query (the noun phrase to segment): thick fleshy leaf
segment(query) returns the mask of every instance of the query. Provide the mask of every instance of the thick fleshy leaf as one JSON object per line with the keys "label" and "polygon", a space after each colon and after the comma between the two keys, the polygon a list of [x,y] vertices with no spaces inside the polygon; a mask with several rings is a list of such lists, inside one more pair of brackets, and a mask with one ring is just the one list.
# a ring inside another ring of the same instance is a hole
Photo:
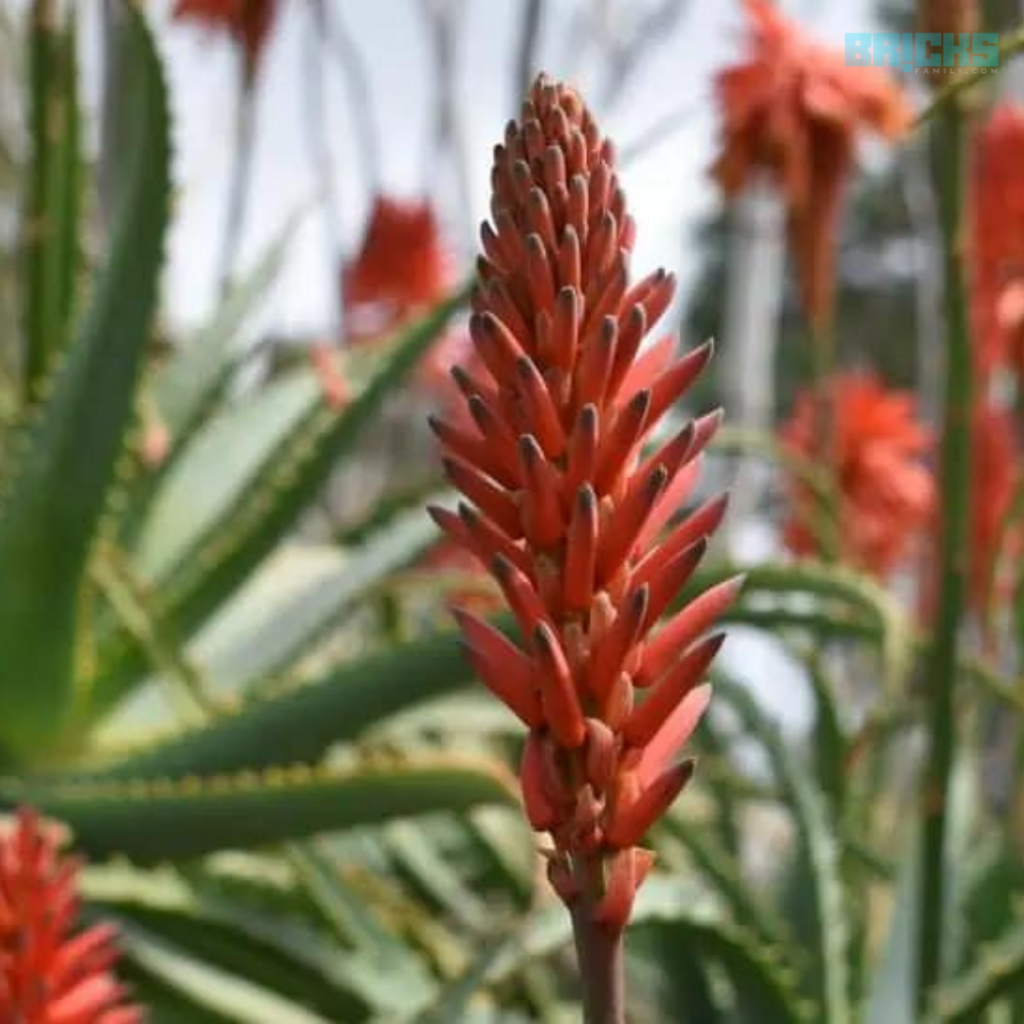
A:
{"label": "thick fleshy leaf", "polygon": [[26,385],[30,392],[43,383],[60,352],[66,347],[80,263],[80,202],[82,161],[76,49],[76,20],[73,14],[65,27],[59,19],[47,15],[48,7],[34,3],[30,31],[30,126],[32,153],[25,218],[27,225],[25,253],[25,349]]}
{"label": "thick fleshy leaf", "polygon": [[444,811],[462,812],[484,803],[515,803],[514,790],[505,776],[485,761],[426,759],[338,772],[297,767],[196,779],[50,785],[29,784],[13,779],[0,779],[0,807],[28,804],[69,825],[81,850],[94,858],[121,854],[141,864],[186,859],[225,849],[240,849],[324,832],[383,823],[390,819]]}
{"label": "thick fleshy leaf", "polygon": [[330,745],[351,739],[389,715],[469,683],[473,670],[459,647],[456,634],[444,632],[346,662],[318,679],[246,705],[238,712],[221,716],[208,724],[173,737],[86,776],[93,779],[172,778],[265,768],[275,764],[309,763],[318,760]]}
{"label": "thick fleshy leaf", "polygon": [[[685,937],[692,938],[705,956],[718,962],[737,990],[756,997],[763,1020],[791,1024],[817,1019],[795,991],[793,975],[760,942],[722,918],[707,899],[689,885],[661,877],[650,877],[637,896],[631,926],[639,931],[646,924],[662,926],[672,938],[667,944],[671,947]],[[479,961],[442,993],[433,1007],[420,1018],[433,1024],[463,1019],[469,1001],[479,990],[507,981],[533,961],[549,956],[573,941],[570,920],[563,907],[555,906],[534,913],[520,928],[514,929],[503,944],[483,950]]]}
{"label": "thick fleshy leaf", "polygon": [[[257,487],[245,489],[192,545],[162,589],[159,612],[179,636],[189,636],[245,581],[283,538],[316,497],[331,472],[357,442],[388,396],[401,386],[430,344],[436,339],[465,299],[465,293],[459,293],[412,326],[373,366],[363,387],[340,413],[319,402],[267,456],[253,477],[259,481]],[[93,691],[91,711],[97,715],[108,709],[138,682],[145,670],[145,655],[130,635],[120,633],[100,651],[100,667]]]}
{"label": "thick fleshy leaf", "polygon": [[762,744],[778,781],[784,788],[794,813],[802,851],[811,870],[819,937],[818,956],[820,998],[828,1021],[849,1021],[853,1019],[850,967],[850,924],[841,874],[839,847],[835,826],[825,795],[797,760],[773,721],[765,715],[747,690],[731,680],[716,676],[716,695],[734,710],[744,725]]}
{"label": "thick fleshy leaf", "polygon": [[0,736],[7,745],[22,752],[35,751],[59,732],[73,691],[74,632],[80,580],[131,415],[133,395],[155,302],[169,205],[169,129],[166,92],[157,54],[141,14],[134,6],[117,37],[134,85],[125,103],[128,182],[107,262],[81,329],[46,388],[45,396],[18,447],[0,502],[0,629],[5,650],[0,672]]}

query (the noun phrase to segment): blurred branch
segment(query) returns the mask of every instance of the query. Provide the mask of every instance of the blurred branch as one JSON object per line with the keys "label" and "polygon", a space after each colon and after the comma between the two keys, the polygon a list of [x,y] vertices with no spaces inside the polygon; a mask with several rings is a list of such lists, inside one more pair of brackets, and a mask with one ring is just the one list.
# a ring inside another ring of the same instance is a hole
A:
{"label": "blurred branch", "polygon": [[[784,213],[773,188],[764,179],[752,182],[733,209],[729,230],[726,302],[724,321],[724,403],[740,426],[756,432],[768,432],[772,425],[775,405],[774,364],[783,289],[784,251],[783,247]],[[735,547],[750,518],[758,511],[769,481],[763,467],[742,458],[736,468],[732,489],[732,512],[727,535]]]}
{"label": "blurred branch", "polygon": [[250,64],[239,55],[240,85],[237,97],[236,122],[228,211],[223,238],[219,269],[219,293],[222,300],[228,292],[244,226],[251,177],[255,121],[255,81]]}
{"label": "blurred branch", "polygon": [[339,284],[334,290],[333,334],[340,344],[342,336],[343,307],[341,302],[340,275],[339,270],[343,256],[342,229],[339,199],[325,114],[327,22],[327,6],[323,0],[313,0],[306,41],[305,77],[306,135],[321,200],[324,205],[328,251],[328,268]]}
{"label": "blurred branch", "polygon": [[[606,72],[602,86],[598,94],[598,106],[608,112],[622,96],[631,79],[657,46],[665,43],[677,26],[688,6],[686,0],[661,0],[639,16],[631,32],[610,32],[608,38],[610,45],[605,64]],[[635,3],[626,5],[629,10],[635,9]]]}
{"label": "blurred branch", "polygon": [[661,117],[634,139],[621,147],[619,151],[619,165],[624,167],[645,156],[647,152],[666,141],[678,131],[686,127],[692,118],[707,110],[710,102],[710,98],[702,96],[695,99],[691,98],[678,108]]}
{"label": "blurred branch", "polygon": [[999,61],[997,66],[989,69],[990,74],[980,75],[964,75],[954,79],[935,93],[931,101],[917,116],[916,123],[921,125],[933,116],[940,109],[956,98],[962,92],[982,82],[989,82],[1005,68],[1009,60],[1024,50],[1024,25],[1012,32],[1005,35],[999,44]]}
{"label": "blurred branch", "polygon": [[544,10],[544,0],[525,0],[516,62],[512,110],[517,109],[519,98],[527,93],[537,70],[537,55],[540,32]]}
{"label": "blurred branch", "polygon": [[469,163],[459,115],[460,109],[456,87],[456,44],[462,22],[463,0],[422,0],[423,9],[431,31],[433,45],[436,89],[433,130],[428,139],[428,151],[423,166],[426,177],[424,193],[444,182],[444,162],[447,161],[451,187],[451,209],[457,213],[463,237],[471,240],[475,234],[468,169]]}
{"label": "blurred branch", "polygon": [[333,53],[348,96],[348,102],[359,143],[349,151],[358,154],[363,163],[367,189],[372,193],[379,189],[380,179],[380,146],[373,118],[370,81],[366,66],[359,49],[341,18],[338,5],[317,0],[322,13],[324,33]]}

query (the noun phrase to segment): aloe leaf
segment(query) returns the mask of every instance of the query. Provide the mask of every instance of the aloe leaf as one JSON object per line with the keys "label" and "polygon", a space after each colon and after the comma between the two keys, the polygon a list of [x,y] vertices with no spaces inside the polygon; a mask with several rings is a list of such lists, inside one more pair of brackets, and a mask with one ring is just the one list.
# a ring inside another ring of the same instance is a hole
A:
{"label": "aloe leaf", "polygon": [[258,486],[259,474],[273,451],[283,444],[319,401],[319,392],[311,372],[291,372],[212,418],[195,438],[189,448],[166,474],[141,526],[133,550],[139,576],[155,585],[163,582],[179,569],[206,531],[210,530],[242,496]]}
{"label": "aloe leaf", "polygon": [[209,324],[175,354],[156,377],[152,389],[155,412],[170,434],[171,446],[166,458],[155,468],[136,464],[130,484],[126,489],[123,511],[120,518],[120,539],[127,547],[134,547],[154,503],[168,479],[219,408],[240,363],[251,349],[235,345],[238,334],[278,275],[290,242],[301,219],[297,214],[289,220],[282,232],[248,274],[234,283]]}
{"label": "aloe leaf", "polygon": [[802,847],[811,870],[818,922],[822,1001],[826,1019],[832,1024],[849,1024],[853,1018],[850,971],[850,927],[842,881],[839,848],[834,825],[825,795],[794,756],[775,724],[766,717],[748,692],[733,681],[718,677],[716,695],[727,701],[749,731],[757,736],[763,746],[778,780],[787,793],[796,821]]}
{"label": "aloe leaf", "polygon": [[[917,933],[920,915],[920,882],[919,831],[916,827],[907,839],[907,851],[900,865],[887,934],[872,975],[864,1019],[869,1024],[888,1024],[895,1020],[913,1020],[916,1014],[917,988]],[[974,756],[967,748],[962,748],[954,767],[950,796],[948,847],[944,858],[946,910],[943,916],[947,925],[942,947],[948,952],[958,945],[958,932],[962,929],[965,897],[964,870],[978,837],[977,768]],[[1000,886],[1000,895],[1005,903],[1005,890]]]}
{"label": "aloe leaf", "polygon": [[173,356],[154,381],[154,396],[159,413],[171,431],[176,447],[182,446],[221,398],[236,362],[236,340],[245,323],[257,308],[278,276],[289,247],[302,221],[302,213],[290,217],[282,230],[248,273],[235,281],[215,313],[213,319]]}
{"label": "aloe leaf", "polygon": [[[406,332],[371,371],[368,383],[340,414],[320,403],[302,420],[281,445],[269,454],[256,474],[257,486],[242,493],[193,546],[162,590],[161,614],[172,623],[178,635],[189,636],[234,592],[273,549],[315,499],[332,469],[355,445],[384,402],[403,383],[419,359],[464,301],[465,293],[460,293],[436,308]],[[108,709],[130,689],[144,669],[144,655],[129,637],[123,636],[100,656],[104,664],[96,684],[93,709],[97,715]]]}
{"label": "aloe leaf", "polygon": [[777,949],[791,957],[792,934],[773,909],[743,876],[741,865],[708,828],[695,827],[692,823],[681,821],[678,815],[670,813],[663,822],[664,826],[684,847],[703,876],[713,885],[725,904],[731,909],[735,918],[767,945]]}
{"label": "aloe leaf", "polygon": [[241,1024],[331,1024],[331,1019],[318,1014],[254,981],[233,974],[182,944],[175,944],[127,917],[114,915],[112,919],[118,929],[121,944],[130,964],[143,974],[165,985],[178,996],[179,1004],[195,1004],[200,1012]]}
{"label": "aloe leaf", "polygon": [[[646,924],[664,925],[677,940],[692,941],[708,957],[718,962],[737,989],[759,999],[763,1020],[789,1024],[811,1020],[809,1009],[795,992],[793,973],[776,961],[774,951],[738,927],[724,920],[719,912],[691,886],[664,877],[652,877],[639,892],[632,919],[632,927],[641,928]],[[487,947],[477,961],[440,993],[434,1005],[420,1018],[434,1022],[461,1020],[472,997],[482,988],[494,986],[516,975],[535,960],[549,956],[572,942],[571,922],[562,905],[537,910],[497,948]]]}
{"label": "aloe leaf", "polygon": [[931,1001],[931,1011],[927,1019],[930,1024],[966,1024],[984,1019],[984,1012],[995,1000],[1011,992],[1019,995],[1024,989],[1024,922],[1018,922],[994,942],[981,946],[971,967],[959,975],[939,985]]}
{"label": "aloe leaf", "polygon": [[51,0],[34,0],[30,28],[30,124],[32,154],[26,210],[25,283],[26,305],[26,379],[30,393],[43,382],[64,344],[71,317],[80,253],[81,138],[76,47],[76,20],[73,13],[64,28]]}
{"label": "aloe leaf", "polygon": [[137,927],[158,940],[186,951],[188,956],[226,974],[234,980],[252,984],[332,1021],[365,1019],[374,1005],[359,992],[359,980],[350,976],[348,952],[323,934],[283,918],[279,913],[268,913],[239,902],[195,900],[194,905],[171,908],[149,905],[145,902],[107,901],[91,904],[106,917],[129,925],[129,932]]}
{"label": "aloe leaf", "polygon": [[[381,523],[374,535],[367,536],[360,547],[346,552],[309,546],[286,546],[198,636],[191,648],[195,659],[220,689],[235,689],[263,677],[284,671],[327,631],[345,620],[387,576],[416,560],[437,537],[437,529],[421,507]],[[290,553],[289,565],[279,556]]]}
{"label": "aloe leaf", "polygon": [[167,95],[157,54],[141,14],[133,7],[118,41],[132,70],[133,89],[126,101],[130,140],[124,155],[132,168],[106,266],[81,329],[53,377],[33,422],[28,427],[0,500],[0,634],[4,639],[4,655],[0,673],[0,738],[21,753],[36,752],[61,728],[72,693],[75,616],[79,585],[131,413],[133,393],[154,307],[168,214],[169,172]]}
{"label": "aloe leaf", "polygon": [[513,804],[515,799],[507,778],[488,762],[453,759],[429,758],[400,764],[360,767],[343,772],[299,766],[197,779],[42,785],[14,779],[0,779],[0,806],[31,805],[69,825],[81,850],[94,858],[122,854],[139,863],[187,859],[223,849],[238,849],[439,811],[464,811],[483,803]]}
{"label": "aloe leaf", "polygon": [[328,854],[316,844],[292,844],[287,847],[287,856],[299,879],[317,908],[338,935],[347,938],[355,948],[355,956],[369,981],[364,990],[379,1011],[407,1012],[430,1000],[438,987],[422,957],[390,929],[384,927],[370,903],[340,871]]}
{"label": "aloe leaf", "polygon": [[314,682],[297,685],[273,697],[267,697],[143,751],[86,776],[93,779],[170,778],[264,768],[274,764],[317,761],[330,745],[356,737],[367,727],[414,702],[424,700],[466,685],[473,675],[453,633],[445,632],[402,644],[344,663]]}

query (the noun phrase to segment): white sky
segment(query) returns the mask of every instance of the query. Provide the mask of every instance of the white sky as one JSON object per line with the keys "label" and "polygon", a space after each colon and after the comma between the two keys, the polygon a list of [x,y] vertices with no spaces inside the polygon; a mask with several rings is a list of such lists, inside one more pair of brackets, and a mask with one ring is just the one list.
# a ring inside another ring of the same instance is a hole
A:
{"label": "white sky", "polygon": [[[682,275],[684,285],[695,269],[696,253],[687,238],[699,219],[714,207],[716,192],[706,177],[716,130],[710,92],[713,70],[735,54],[742,19],[740,0],[690,0],[677,28],[661,40],[601,124],[622,147],[667,113],[693,105],[693,113],[681,128],[623,171],[622,176],[638,226],[637,271],[662,263]],[[152,0],[149,9],[166,54],[176,114],[178,200],[166,284],[166,308],[172,325],[189,326],[207,315],[214,299],[234,121],[235,67],[230,45],[194,27],[168,23],[172,0]],[[430,44],[420,0],[331,0],[362,52],[369,72],[372,107],[381,152],[383,188],[392,193],[415,197],[424,186],[434,86]],[[308,7],[297,0],[282,0],[283,13],[263,62],[259,86],[257,140],[251,197],[241,256],[242,267],[260,255],[292,213],[315,198],[318,187],[310,156],[306,93],[310,55],[315,52]],[[511,81],[522,0],[464,0],[463,28],[457,55],[458,108],[464,134],[474,224],[486,213],[490,153],[515,105]],[[336,272],[328,263],[330,239],[321,207],[314,206],[292,248],[286,267],[263,311],[263,325],[291,335],[326,331],[331,324]],[[332,64],[326,96],[334,181],[348,247],[356,241],[369,199],[344,90]],[[806,1],[782,5],[840,46],[844,32],[869,28],[870,0]],[[576,45],[568,36],[573,17],[586,0],[547,0],[539,65],[555,76],[566,73]],[[617,7],[627,19],[650,2],[618,0]],[[450,179],[432,183],[442,196],[452,196]],[[457,242],[460,219],[443,210]],[[587,76],[577,83],[587,96]]]}

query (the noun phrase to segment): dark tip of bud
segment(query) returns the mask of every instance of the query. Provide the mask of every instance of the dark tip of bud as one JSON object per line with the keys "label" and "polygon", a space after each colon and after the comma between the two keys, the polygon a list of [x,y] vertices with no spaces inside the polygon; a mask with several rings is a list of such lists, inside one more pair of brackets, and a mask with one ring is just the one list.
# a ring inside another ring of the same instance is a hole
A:
{"label": "dark tip of bud", "polygon": [[596,431],[598,424],[598,411],[595,403],[588,403],[579,411],[578,420],[582,429],[588,433]]}
{"label": "dark tip of bud", "polygon": [[516,359],[516,370],[520,377],[525,381],[530,379],[536,374],[536,369],[531,359],[526,356],[521,356]]}
{"label": "dark tip of bud", "polygon": [[630,402],[628,409],[632,415],[639,416],[646,414],[651,402],[651,389],[643,389],[636,394]]}
{"label": "dark tip of bud", "polygon": [[476,525],[479,521],[479,517],[475,509],[463,502],[459,502],[457,509],[458,514],[461,520],[469,527]]}
{"label": "dark tip of bud", "polygon": [[533,435],[525,434],[518,437],[518,447],[525,461],[530,465],[543,458],[543,453],[537,441]]}
{"label": "dark tip of bud", "polygon": [[450,367],[449,373],[464,396],[470,398],[472,387],[469,377],[465,370],[459,364],[455,364]]}
{"label": "dark tip of bud", "polygon": [[514,571],[514,567],[510,560],[505,556],[499,553],[494,555],[491,561],[491,568],[495,575],[500,581],[504,582],[510,579]]}
{"label": "dark tip of bud", "polygon": [[650,595],[650,586],[646,583],[631,595],[628,602],[627,611],[632,621],[640,621],[645,617]]}
{"label": "dark tip of bud", "polygon": [[706,638],[704,645],[710,652],[712,658],[722,647],[727,637],[726,631],[719,631]]}
{"label": "dark tip of bud", "polygon": [[615,340],[618,332],[618,320],[613,316],[608,315],[603,318],[599,338],[604,344],[609,344]]}
{"label": "dark tip of bud", "polygon": [[438,527],[444,529],[447,517],[451,515],[450,511],[439,506],[429,505],[427,509],[428,514]]}
{"label": "dark tip of bud", "polygon": [[533,629],[533,639],[535,643],[542,646],[547,650],[551,650],[554,644],[554,636],[549,626],[543,622],[538,622]]}
{"label": "dark tip of bud", "polygon": [[544,255],[546,252],[544,244],[539,234],[532,233],[526,236],[525,244],[528,251],[538,255]]}
{"label": "dark tip of bud", "polygon": [[597,497],[592,485],[589,483],[584,483],[578,489],[576,495],[577,503],[583,512],[588,513],[597,506]]}
{"label": "dark tip of bud", "polygon": [[652,498],[657,497],[666,485],[668,480],[668,471],[664,465],[658,464],[650,473],[647,479],[645,487],[648,493]]}

